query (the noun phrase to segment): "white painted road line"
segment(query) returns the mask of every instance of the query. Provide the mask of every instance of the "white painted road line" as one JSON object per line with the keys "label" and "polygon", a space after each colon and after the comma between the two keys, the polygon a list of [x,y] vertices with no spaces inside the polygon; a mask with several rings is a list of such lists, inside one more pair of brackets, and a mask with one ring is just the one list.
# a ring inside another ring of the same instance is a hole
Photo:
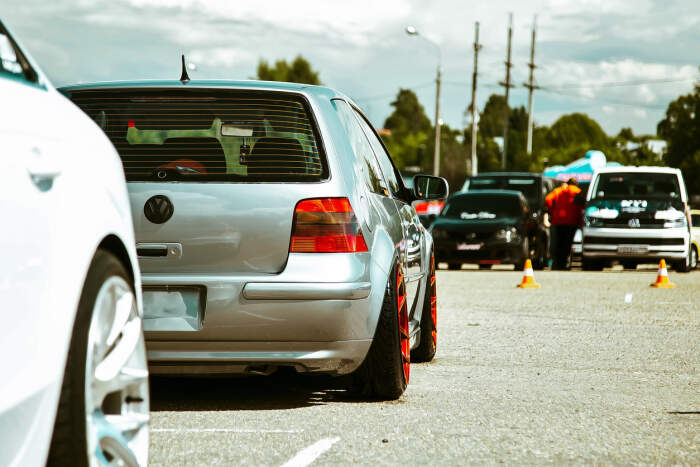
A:
{"label": "white painted road line", "polygon": [[280,430],[258,429],[237,429],[233,428],[229,429],[225,428],[196,428],[184,429],[152,428],[149,432],[154,433],[162,432],[165,433],[215,433],[219,432],[224,433],[300,433],[304,430]]}
{"label": "white painted road line", "polygon": [[340,438],[338,437],[331,438],[324,438],[298,452],[295,456],[281,466],[283,467],[305,467],[309,465],[321,455],[332,447]]}

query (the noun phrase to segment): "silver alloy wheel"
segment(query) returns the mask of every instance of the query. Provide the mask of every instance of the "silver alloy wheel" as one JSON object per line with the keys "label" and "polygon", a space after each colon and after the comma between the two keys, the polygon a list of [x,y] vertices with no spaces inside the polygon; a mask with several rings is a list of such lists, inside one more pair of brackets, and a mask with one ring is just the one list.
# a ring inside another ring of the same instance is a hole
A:
{"label": "silver alloy wheel", "polygon": [[88,335],[85,375],[85,405],[88,457],[91,465],[118,465],[135,466],[147,464],[148,450],[149,395],[148,388],[148,371],[142,325],[133,291],[129,285],[122,277],[112,276],[102,284],[95,300]]}

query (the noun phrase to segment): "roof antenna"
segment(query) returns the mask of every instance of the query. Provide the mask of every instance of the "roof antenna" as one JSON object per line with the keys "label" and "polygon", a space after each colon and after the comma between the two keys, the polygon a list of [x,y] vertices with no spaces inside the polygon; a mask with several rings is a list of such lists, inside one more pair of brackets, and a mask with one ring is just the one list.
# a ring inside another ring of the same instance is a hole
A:
{"label": "roof antenna", "polygon": [[190,77],[188,75],[186,67],[185,58],[184,54],[183,53],[181,57],[182,61],[182,71],[180,79],[179,80],[183,83],[181,84],[186,84],[190,81]]}

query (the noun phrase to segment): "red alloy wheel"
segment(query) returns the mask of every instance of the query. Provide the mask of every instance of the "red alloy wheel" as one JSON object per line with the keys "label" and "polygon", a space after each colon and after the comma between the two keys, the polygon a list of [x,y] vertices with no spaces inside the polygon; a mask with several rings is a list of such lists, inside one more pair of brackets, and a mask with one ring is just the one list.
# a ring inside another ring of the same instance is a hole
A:
{"label": "red alloy wheel", "polygon": [[431,256],[431,264],[429,280],[430,280],[431,294],[431,309],[430,307],[432,322],[432,334],[433,344],[436,348],[437,340],[437,302],[436,285],[435,262],[434,252]]}
{"label": "red alloy wheel", "polygon": [[406,298],[406,292],[402,267],[399,264],[397,268],[396,286],[397,294],[397,308],[399,329],[400,345],[402,360],[402,364],[405,381],[408,385],[410,373],[410,348],[408,324],[408,316]]}

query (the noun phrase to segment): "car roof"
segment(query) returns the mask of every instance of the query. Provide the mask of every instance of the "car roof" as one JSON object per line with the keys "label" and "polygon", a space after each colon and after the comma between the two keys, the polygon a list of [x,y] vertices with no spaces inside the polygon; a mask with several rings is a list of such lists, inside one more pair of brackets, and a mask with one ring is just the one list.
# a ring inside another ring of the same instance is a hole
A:
{"label": "car roof", "polygon": [[533,177],[542,178],[543,174],[539,173],[523,172],[483,172],[469,178],[477,178],[483,176],[488,176],[493,177],[493,176],[516,177]]}
{"label": "car roof", "polygon": [[680,170],[676,168],[665,167],[655,166],[619,166],[617,167],[608,167],[599,169],[595,172],[600,173],[661,173],[680,174]]}
{"label": "car roof", "polygon": [[490,195],[501,195],[505,197],[524,197],[520,191],[512,190],[505,190],[491,189],[489,190],[479,190],[461,191],[454,194],[453,197],[477,196]]}
{"label": "car roof", "polygon": [[300,92],[311,95],[328,98],[342,98],[352,102],[347,96],[329,87],[297,83],[271,81],[249,80],[191,80],[184,83],[178,80],[135,80],[131,81],[113,81],[75,84],[59,88],[60,92],[69,93],[75,91],[98,90],[143,89],[225,89],[244,90]]}

